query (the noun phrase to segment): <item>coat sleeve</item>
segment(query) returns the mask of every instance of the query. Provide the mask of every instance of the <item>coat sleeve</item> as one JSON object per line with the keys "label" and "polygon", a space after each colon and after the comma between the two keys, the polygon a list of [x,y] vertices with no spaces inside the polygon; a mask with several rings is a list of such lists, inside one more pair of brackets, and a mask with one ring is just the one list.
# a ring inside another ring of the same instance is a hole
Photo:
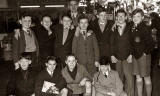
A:
{"label": "coat sleeve", "polygon": [[43,79],[43,75],[40,74],[42,73],[40,73],[37,78],[36,80],[35,87],[35,95],[38,96],[45,96],[46,94],[41,91],[43,86],[44,80]]}
{"label": "coat sleeve", "polygon": [[83,76],[86,77],[91,81],[92,81],[92,77],[91,76],[87,70],[83,65],[81,68],[83,71]]}
{"label": "coat sleeve", "polygon": [[[62,89],[67,87],[67,83],[66,80],[63,78],[62,74],[59,75],[59,78],[60,80],[59,80],[59,83],[57,84],[57,86],[56,86],[61,91]],[[61,73],[61,72],[60,72]]]}
{"label": "coat sleeve", "polygon": [[114,31],[111,31],[110,40],[110,46],[111,56],[112,56],[116,55],[114,53],[114,47],[115,49],[114,44]]}
{"label": "coat sleeve", "polygon": [[10,95],[15,95],[16,86],[16,82],[15,73],[14,71],[11,75],[10,79],[7,85],[7,96]]}
{"label": "coat sleeve", "polygon": [[74,36],[72,43],[72,53],[76,54],[77,49],[78,45],[78,37]]}
{"label": "coat sleeve", "polygon": [[94,33],[93,36],[93,43],[95,55],[95,61],[99,61],[99,49],[97,39]]}
{"label": "coat sleeve", "polygon": [[18,61],[18,57],[19,43],[19,36],[15,35],[17,34],[15,32],[14,35],[12,39],[12,55],[14,63]]}
{"label": "coat sleeve", "polygon": [[145,49],[146,47],[145,52],[146,54],[150,54],[153,50],[154,48],[154,44],[153,39],[151,33],[151,29],[150,28],[146,26],[146,28],[144,34],[145,38],[144,36],[145,44]]}
{"label": "coat sleeve", "polygon": [[118,72],[116,72],[115,75],[115,77],[116,89],[112,90],[116,93],[116,96],[120,96],[120,95],[123,91],[123,84],[119,76]]}

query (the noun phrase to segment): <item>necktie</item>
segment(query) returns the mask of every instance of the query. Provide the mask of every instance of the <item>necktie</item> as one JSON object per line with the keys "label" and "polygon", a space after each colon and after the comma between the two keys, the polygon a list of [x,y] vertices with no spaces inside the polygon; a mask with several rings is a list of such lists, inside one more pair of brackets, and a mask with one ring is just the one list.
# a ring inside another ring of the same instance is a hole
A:
{"label": "necktie", "polygon": [[86,31],[82,31],[82,36],[83,34],[84,39],[86,39]]}
{"label": "necktie", "polygon": [[64,28],[63,33],[63,46],[67,38],[69,29],[68,28]]}
{"label": "necktie", "polygon": [[32,36],[31,32],[32,31],[28,29],[27,32],[29,36]]}

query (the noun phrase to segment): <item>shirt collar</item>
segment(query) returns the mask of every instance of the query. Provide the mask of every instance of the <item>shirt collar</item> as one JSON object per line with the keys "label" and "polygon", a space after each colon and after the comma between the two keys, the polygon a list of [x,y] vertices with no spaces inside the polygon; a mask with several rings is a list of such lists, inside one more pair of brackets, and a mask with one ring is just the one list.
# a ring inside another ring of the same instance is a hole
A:
{"label": "shirt collar", "polygon": [[49,75],[53,76],[53,72],[55,71],[50,71],[47,67],[46,69],[49,74]]}

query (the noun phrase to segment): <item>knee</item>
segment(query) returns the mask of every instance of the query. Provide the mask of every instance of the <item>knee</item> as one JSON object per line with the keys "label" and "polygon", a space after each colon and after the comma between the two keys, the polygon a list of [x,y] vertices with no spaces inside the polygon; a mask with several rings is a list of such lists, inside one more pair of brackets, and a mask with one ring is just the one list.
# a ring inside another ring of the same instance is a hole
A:
{"label": "knee", "polygon": [[61,95],[62,96],[67,96],[68,94],[68,89],[67,88],[63,88],[60,93]]}
{"label": "knee", "polygon": [[92,86],[90,81],[86,81],[85,84],[86,89],[86,93],[91,94]]}
{"label": "knee", "polygon": [[150,85],[151,83],[151,79],[149,75],[148,77],[144,77],[145,84]]}
{"label": "knee", "polygon": [[138,76],[136,76],[136,81],[138,82],[142,82],[143,81],[142,77]]}
{"label": "knee", "polygon": [[127,96],[127,93],[123,91],[120,95],[121,96]]}

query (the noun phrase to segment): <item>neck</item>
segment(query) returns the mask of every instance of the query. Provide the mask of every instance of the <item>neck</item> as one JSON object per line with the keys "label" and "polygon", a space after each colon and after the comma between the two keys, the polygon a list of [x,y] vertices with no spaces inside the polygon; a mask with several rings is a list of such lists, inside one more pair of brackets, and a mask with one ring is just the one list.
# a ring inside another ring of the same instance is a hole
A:
{"label": "neck", "polygon": [[69,68],[68,67],[69,71],[73,72],[74,69]]}
{"label": "neck", "polygon": [[22,30],[26,31],[30,29],[31,28],[28,28],[22,27]]}
{"label": "neck", "polygon": [[105,23],[105,25],[107,21],[99,20],[97,21],[100,23]]}

